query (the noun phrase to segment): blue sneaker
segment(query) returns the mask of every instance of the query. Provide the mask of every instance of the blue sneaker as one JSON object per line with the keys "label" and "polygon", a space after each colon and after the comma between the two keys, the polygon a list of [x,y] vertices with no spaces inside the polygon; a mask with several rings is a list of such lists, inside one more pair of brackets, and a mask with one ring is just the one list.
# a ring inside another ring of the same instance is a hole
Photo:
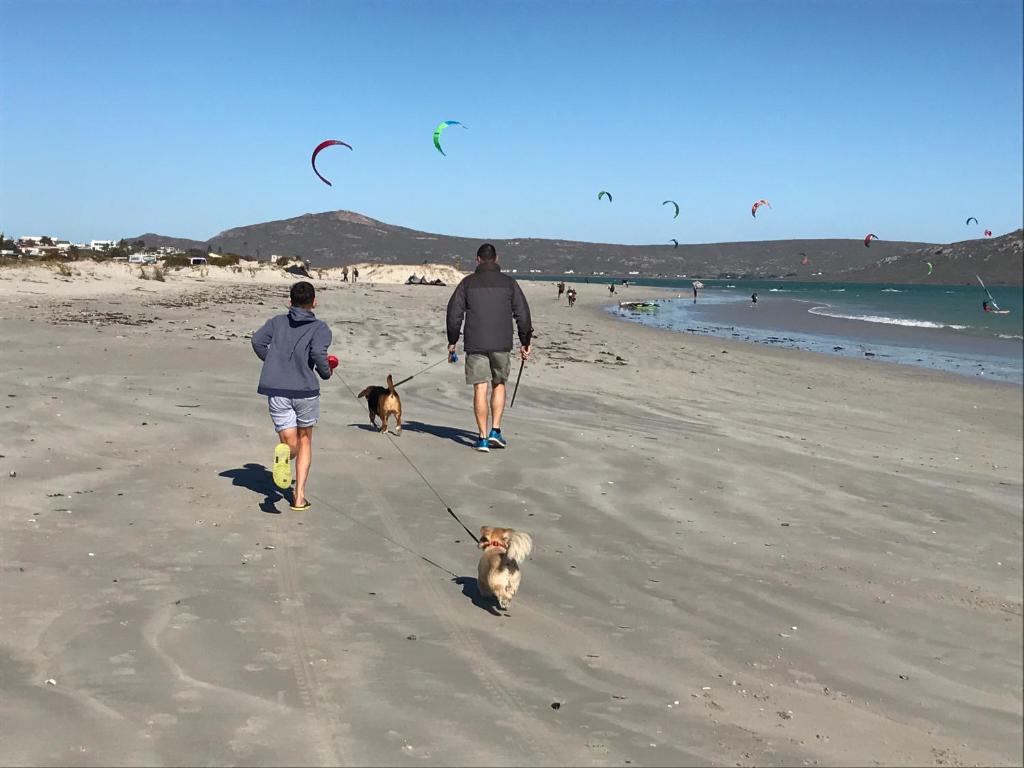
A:
{"label": "blue sneaker", "polygon": [[500,430],[492,428],[487,439],[489,443],[492,447],[502,448],[506,448],[507,444]]}
{"label": "blue sneaker", "polygon": [[489,441],[487,438],[480,438],[475,445],[475,449],[480,452],[489,452],[490,448]]}

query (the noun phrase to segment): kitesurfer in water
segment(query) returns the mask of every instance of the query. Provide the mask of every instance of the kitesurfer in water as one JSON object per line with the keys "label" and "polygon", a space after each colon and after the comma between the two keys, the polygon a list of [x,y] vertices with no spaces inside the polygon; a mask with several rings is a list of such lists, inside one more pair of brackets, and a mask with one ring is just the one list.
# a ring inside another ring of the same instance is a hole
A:
{"label": "kitesurfer in water", "polygon": [[751,298],[752,306],[756,306],[758,300],[757,293],[753,292],[751,296]]}

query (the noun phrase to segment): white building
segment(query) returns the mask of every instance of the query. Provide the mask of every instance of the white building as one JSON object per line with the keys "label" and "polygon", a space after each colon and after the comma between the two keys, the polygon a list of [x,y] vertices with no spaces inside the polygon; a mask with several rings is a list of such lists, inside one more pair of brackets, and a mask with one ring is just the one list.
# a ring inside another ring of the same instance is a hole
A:
{"label": "white building", "polygon": [[92,240],[88,246],[90,250],[98,250],[102,251],[113,247],[116,245],[116,241],[112,240]]}

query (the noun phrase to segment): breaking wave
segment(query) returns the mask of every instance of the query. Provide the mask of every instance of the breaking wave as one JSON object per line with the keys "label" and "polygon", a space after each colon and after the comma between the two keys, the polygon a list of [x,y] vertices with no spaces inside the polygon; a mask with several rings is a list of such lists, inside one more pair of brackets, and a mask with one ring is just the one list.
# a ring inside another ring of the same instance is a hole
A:
{"label": "breaking wave", "polygon": [[933,329],[948,328],[958,330],[963,330],[969,326],[937,323],[931,321],[891,317],[875,315],[863,315],[845,314],[832,311],[830,306],[817,306],[808,310],[809,313],[821,316],[880,324],[893,325],[908,327],[933,328]]}

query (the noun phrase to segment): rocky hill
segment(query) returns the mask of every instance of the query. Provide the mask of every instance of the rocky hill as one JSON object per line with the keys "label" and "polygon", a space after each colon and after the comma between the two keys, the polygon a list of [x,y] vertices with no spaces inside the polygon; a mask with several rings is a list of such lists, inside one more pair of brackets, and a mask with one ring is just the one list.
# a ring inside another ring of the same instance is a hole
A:
{"label": "rocky hill", "polygon": [[[1022,269],[1024,253],[1024,230],[1018,230],[1002,236],[980,240],[968,240],[945,245],[929,246],[898,255],[884,257],[867,266],[849,273],[849,280],[864,282],[906,283],[974,283],[976,275],[981,275],[987,284],[1024,284]],[[928,274],[928,263],[932,264],[932,274]]]}
{"label": "rocky hill", "polygon": [[[559,274],[572,270],[577,274],[605,273],[612,277],[636,272],[645,277],[781,277],[828,280],[874,279],[901,257],[950,246],[911,242],[875,241],[866,249],[860,239],[791,240],[687,245],[650,245],[636,246],[549,239],[492,239],[506,269]],[[189,241],[204,249],[208,243],[214,250],[267,260],[272,254],[302,257],[318,268],[365,262],[392,264],[448,263],[469,269],[482,238],[469,238],[422,232],[388,224],[351,211],[334,211],[228,229],[202,243],[148,234],[139,237],[149,245],[169,245]]]}

